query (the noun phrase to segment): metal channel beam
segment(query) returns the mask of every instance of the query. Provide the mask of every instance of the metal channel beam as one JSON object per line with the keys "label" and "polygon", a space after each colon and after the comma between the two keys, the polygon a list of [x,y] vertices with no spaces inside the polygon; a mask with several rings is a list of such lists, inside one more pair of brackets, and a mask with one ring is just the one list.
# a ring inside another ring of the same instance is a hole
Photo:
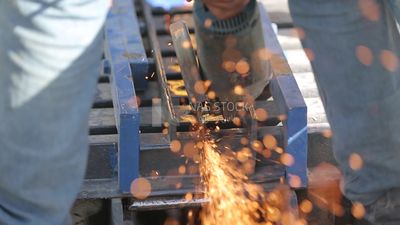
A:
{"label": "metal channel beam", "polygon": [[108,37],[112,39],[114,44],[112,53],[114,62],[120,62],[125,61],[129,63],[132,71],[132,78],[135,84],[135,88],[140,91],[145,90],[147,87],[148,82],[146,78],[149,68],[149,64],[140,31],[140,27],[136,13],[135,7],[132,0],[114,0],[106,21],[106,27],[105,31]]}
{"label": "metal channel beam", "polygon": [[167,109],[167,115],[163,115],[167,120],[169,124],[169,135],[172,140],[175,136],[176,130],[176,126],[178,123],[175,111],[172,100],[171,94],[168,86],[165,68],[158,40],[155,23],[152,14],[152,10],[145,0],[141,0],[144,16],[147,26],[147,31],[149,38],[156,69],[157,76],[157,80],[159,84],[161,91],[162,106]]}
{"label": "metal channel beam", "polygon": [[[116,123],[118,131],[118,144],[119,148],[118,157],[118,185],[121,192],[129,192],[131,183],[139,174],[139,126],[140,122],[138,106],[136,101],[135,88],[132,80],[135,80],[135,84],[144,88],[145,84],[141,78],[147,73],[147,61],[140,33],[138,22],[135,13],[135,9],[132,1],[128,0],[114,0],[105,25],[105,51],[106,59],[109,60],[111,68],[111,74],[110,78],[115,114]],[[136,75],[134,78],[133,71]]]}
{"label": "metal channel beam", "polygon": [[[278,68],[274,69],[274,77],[271,83],[271,92],[276,102],[281,113],[287,117],[284,123],[285,146],[285,151],[293,156],[295,160],[293,165],[288,167],[286,176],[290,184],[295,188],[306,187],[308,182],[307,173],[307,108],[305,102],[293,75],[283,53],[271,24],[270,20],[268,16],[265,3],[259,1],[260,14],[263,22],[264,38],[265,45],[269,51],[273,53],[273,60],[278,64]],[[299,186],[297,182],[290,182],[294,176],[298,177],[302,180]]]}

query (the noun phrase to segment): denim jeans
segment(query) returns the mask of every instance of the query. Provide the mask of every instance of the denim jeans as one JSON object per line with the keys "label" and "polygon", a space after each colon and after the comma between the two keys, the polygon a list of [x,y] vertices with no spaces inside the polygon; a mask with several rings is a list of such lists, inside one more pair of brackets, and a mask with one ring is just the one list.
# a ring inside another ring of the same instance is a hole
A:
{"label": "denim jeans", "polygon": [[400,188],[395,188],[386,191],[377,201],[372,204],[366,206],[366,211],[367,213],[366,218],[370,221],[374,223],[374,225],[398,225],[400,220],[400,203],[399,205],[400,199]]}
{"label": "denim jeans", "polygon": [[[344,177],[343,182],[343,192],[351,201],[358,201],[367,206],[373,205],[392,188],[400,188],[400,65],[398,57],[400,46],[400,36],[392,12],[398,13],[399,1],[375,0],[289,0],[290,9],[295,25],[304,31],[303,46],[312,54],[311,61],[315,77],[333,134],[333,143],[334,153]],[[352,165],[352,159],[362,158],[362,168]],[[383,221],[371,220],[377,224],[390,224]],[[392,204],[400,205],[400,201]]]}
{"label": "denim jeans", "polygon": [[388,6],[390,10],[391,10],[393,14],[396,19],[397,23],[399,23],[400,21],[400,0],[388,0]]}
{"label": "denim jeans", "polygon": [[88,116],[96,88],[102,49],[102,28],[108,8],[108,1],[104,0],[2,0],[0,4],[0,173],[0,224],[25,225],[53,225],[68,224],[69,218],[68,212],[80,188],[85,170],[88,148]]}

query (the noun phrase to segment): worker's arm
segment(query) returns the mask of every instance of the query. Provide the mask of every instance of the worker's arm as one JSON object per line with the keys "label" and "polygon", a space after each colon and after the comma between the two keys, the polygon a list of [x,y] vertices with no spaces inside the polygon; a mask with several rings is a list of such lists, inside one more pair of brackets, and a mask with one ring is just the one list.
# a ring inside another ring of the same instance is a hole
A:
{"label": "worker's arm", "polygon": [[203,0],[204,3],[211,12],[219,19],[227,19],[235,16],[239,14],[246,6],[249,2],[251,0]]}

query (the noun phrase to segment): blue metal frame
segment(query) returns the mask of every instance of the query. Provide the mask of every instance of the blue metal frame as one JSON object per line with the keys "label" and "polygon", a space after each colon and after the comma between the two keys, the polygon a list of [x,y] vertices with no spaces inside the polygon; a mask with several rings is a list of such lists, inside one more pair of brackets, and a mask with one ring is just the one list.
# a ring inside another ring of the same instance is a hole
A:
{"label": "blue metal frame", "polygon": [[[294,184],[290,180],[295,176],[299,177],[301,181],[300,185],[295,184],[294,188],[307,187],[308,182],[307,171],[307,155],[308,147],[307,124],[307,107],[293,75],[291,74],[275,74],[274,78],[271,81],[270,86],[271,92],[275,101],[278,105],[279,111],[287,117],[285,121],[283,122],[285,151],[293,156],[295,160],[293,165],[286,168],[286,177],[290,185]],[[269,51],[286,61],[282,48],[280,46],[267,13],[266,7],[260,0],[259,4],[260,14],[262,21],[264,33],[264,41],[265,45]],[[288,65],[287,64],[288,70],[290,70]]]}
{"label": "blue metal frame", "polygon": [[[139,176],[139,153],[140,149],[139,130],[140,123],[139,112],[135,94],[135,84],[137,89],[144,90],[147,86],[146,74],[147,75],[149,63],[146,56],[133,1],[129,0],[114,0],[106,22],[105,31],[105,53],[111,68],[111,83],[118,135],[118,178],[120,191],[126,193],[130,191],[131,182]],[[301,180],[301,187],[307,187],[307,108],[296,82],[292,74],[278,74],[271,82],[271,92],[281,112],[287,116],[283,125],[285,137],[285,151],[295,158],[294,164],[287,168],[287,177],[290,181],[292,175],[298,176]],[[263,4],[259,4],[264,32],[264,40],[267,48],[275,54],[285,58],[282,50],[278,42]]]}
{"label": "blue metal frame", "polygon": [[135,12],[133,1],[129,0],[114,0],[105,25],[105,50],[106,58],[109,62],[111,69],[111,74],[110,78],[116,121],[118,132],[118,179],[119,189],[122,193],[126,193],[130,192],[131,182],[139,176],[139,150],[140,152],[139,128],[140,124],[139,111],[136,99],[134,84],[142,89],[146,88],[147,82],[145,78],[148,68],[148,63],[140,33],[138,21]]}
{"label": "blue metal frame", "polygon": [[136,10],[132,0],[113,0],[113,4],[108,15],[106,22],[106,34],[115,45],[112,53],[117,61],[128,61],[132,71],[132,77],[135,84],[136,90],[141,91],[146,90],[148,83],[146,76],[148,76],[149,64],[141,35],[139,23],[136,14]]}
{"label": "blue metal frame", "polygon": [[[287,75],[281,75],[274,78],[271,82],[271,91],[275,100],[278,104],[279,110],[285,114],[287,118],[283,121],[284,129],[284,147],[285,151],[293,156],[295,160],[293,165],[289,166],[286,171],[287,180],[289,181],[293,179],[293,175],[297,176],[302,180],[300,185],[295,184],[294,188],[306,187],[308,182],[307,173],[307,118],[307,108],[298,87],[293,75],[289,74]],[[291,185],[294,183],[290,182],[288,183]]]}

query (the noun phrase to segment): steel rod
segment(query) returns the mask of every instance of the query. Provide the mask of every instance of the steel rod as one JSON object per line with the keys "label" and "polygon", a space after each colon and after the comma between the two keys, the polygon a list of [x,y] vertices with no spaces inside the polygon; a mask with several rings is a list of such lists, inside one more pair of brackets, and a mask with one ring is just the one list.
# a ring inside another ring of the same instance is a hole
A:
{"label": "steel rod", "polygon": [[152,49],[152,53],[154,58],[158,83],[159,83],[162,95],[161,97],[163,101],[163,103],[167,109],[168,113],[168,118],[167,118],[170,123],[176,124],[180,123],[176,115],[169,87],[167,81],[166,74],[159,43],[158,41],[156,28],[155,23],[152,17],[152,12],[151,7],[147,4],[145,0],[140,0],[143,7],[143,11],[145,20],[147,27],[147,33],[150,40],[150,45]]}
{"label": "steel rod", "polygon": [[181,198],[175,199],[177,198],[171,198],[167,199],[151,199],[147,200],[135,201],[129,208],[129,210],[136,211],[158,210],[173,209],[175,208],[198,207],[209,202],[209,199],[205,198],[200,198],[196,199],[188,200]]}

